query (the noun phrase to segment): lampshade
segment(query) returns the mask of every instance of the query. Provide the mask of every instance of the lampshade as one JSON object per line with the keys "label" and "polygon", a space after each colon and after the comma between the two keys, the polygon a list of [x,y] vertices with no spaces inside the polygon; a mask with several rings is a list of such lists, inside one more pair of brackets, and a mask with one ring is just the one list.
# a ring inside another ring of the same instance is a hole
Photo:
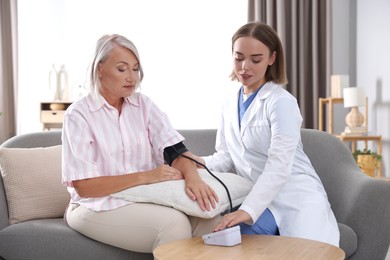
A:
{"label": "lampshade", "polygon": [[365,104],[365,96],[364,89],[359,87],[349,87],[343,89],[344,103],[344,107],[355,107],[364,106]]}

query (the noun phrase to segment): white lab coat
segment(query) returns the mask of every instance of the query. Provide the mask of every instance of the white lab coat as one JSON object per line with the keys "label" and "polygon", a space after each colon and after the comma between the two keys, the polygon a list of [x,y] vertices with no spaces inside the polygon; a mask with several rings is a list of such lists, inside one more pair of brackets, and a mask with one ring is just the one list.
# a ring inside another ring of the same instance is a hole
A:
{"label": "white lab coat", "polygon": [[251,180],[256,183],[240,208],[248,213],[252,217],[251,225],[255,222],[268,206],[274,216],[279,229],[280,235],[298,237],[322,241],[339,246],[339,232],[337,222],[329,204],[326,193],[319,178],[303,150],[300,134],[302,119],[296,99],[288,92],[280,86],[269,81],[261,88],[243,116],[240,129],[238,121],[238,104],[239,90],[235,90],[229,97],[223,105],[222,120],[217,133],[216,154],[204,158],[207,166],[212,170],[226,172],[235,172],[239,175]]}

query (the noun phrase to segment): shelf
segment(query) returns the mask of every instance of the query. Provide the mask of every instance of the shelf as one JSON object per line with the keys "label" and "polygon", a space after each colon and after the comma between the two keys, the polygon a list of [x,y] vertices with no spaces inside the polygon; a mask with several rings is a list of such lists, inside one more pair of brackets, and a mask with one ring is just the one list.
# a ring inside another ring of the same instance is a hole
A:
{"label": "shelf", "polygon": [[[327,106],[327,132],[335,136],[339,139],[344,142],[351,142],[351,152],[354,153],[357,148],[357,142],[361,141],[364,142],[366,149],[368,146],[368,142],[373,141],[377,143],[377,154],[382,155],[382,137],[379,135],[347,135],[335,134],[333,126],[334,120],[334,104],[343,104],[344,100],[343,98],[335,98],[330,97],[326,98],[319,98],[319,115],[318,119],[319,125],[318,129],[325,132],[323,124],[324,110],[323,111],[324,106]],[[365,111],[364,126],[367,126],[368,120],[368,110],[367,112],[368,105],[368,101],[366,97]],[[378,167],[378,172],[377,177],[382,177],[382,162],[380,159]]]}
{"label": "shelf", "polygon": [[72,103],[73,102],[63,101],[52,101],[48,102],[41,102],[40,107],[40,120],[43,125],[43,130],[49,130],[53,128],[62,128],[63,118],[66,110]]}

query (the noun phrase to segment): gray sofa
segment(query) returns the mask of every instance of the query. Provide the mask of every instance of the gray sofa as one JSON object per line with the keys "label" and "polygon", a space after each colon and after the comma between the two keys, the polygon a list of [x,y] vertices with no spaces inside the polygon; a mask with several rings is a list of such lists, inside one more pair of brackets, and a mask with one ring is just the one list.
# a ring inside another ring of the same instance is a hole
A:
{"label": "gray sofa", "polygon": [[[346,253],[348,259],[385,259],[390,244],[390,184],[384,181],[371,178],[363,174],[357,166],[347,146],[331,135],[317,130],[302,129],[302,140],[304,147],[320,177],[328,193],[329,199],[338,221],[341,232],[340,246]],[[8,219],[7,202],[2,180],[0,178],[0,256],[5,259],[153,259],[153,255],[132,252],[106,245],[83,236],[66,226],[62,218],[50,219],[38,219],[10,225]],[[1,147],[20,147],[24,148],[56,145],[61,143],[60,132],[39,132],[14,137],[2,144]],[[179,130],[186,139],[185,143],[196,155],[208,155],[214,151],[215,136],[216,130]]]}

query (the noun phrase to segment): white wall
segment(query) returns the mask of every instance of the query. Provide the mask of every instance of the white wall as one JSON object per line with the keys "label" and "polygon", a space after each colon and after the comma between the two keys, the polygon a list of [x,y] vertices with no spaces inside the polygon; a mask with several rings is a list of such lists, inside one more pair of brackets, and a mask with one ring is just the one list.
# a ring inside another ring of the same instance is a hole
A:
{"label": "white wall", "polygon": [[141,91],[151,97],[170,117],[174,127],[183,129],[196,128],[217,128],[221,95],[233,84],[228,77],[231,71],[231,37],[235,30],[247,21],[247,1],[237,0],[202,0],[192,1],[170,0],[150,0],[146,1],[132,0],[33,0],[18,0],[19,22],[19,92],[18,133],[41,131],[39,103],[51,99],[48,83],[48,74],[53,62],[57,68],[63,63],[68,70],[70,88],[76,91],[79,85],[84,86],[86,71],[93,53],[97,39],[102,35],[108,33],[119,33],[131,39],[138,46],[145,73]]}
{"label": "white wall", "polygon": [[390,76],[390,35],[389,31],[390,25],[390,1],[386,0],[357,0],[357,61],[356,65],[357,71],[357,86],[364,87],[366,91],[369,101],[369,129],[374,133],[382,135],[383,141],[383,157],[384,171],[389,178],[390,176]]}

